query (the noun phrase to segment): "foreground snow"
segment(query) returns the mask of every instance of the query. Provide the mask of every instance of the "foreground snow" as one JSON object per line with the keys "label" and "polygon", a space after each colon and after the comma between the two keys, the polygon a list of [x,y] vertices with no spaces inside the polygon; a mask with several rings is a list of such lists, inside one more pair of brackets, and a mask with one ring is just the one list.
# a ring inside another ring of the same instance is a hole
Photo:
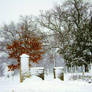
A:
{"label": "foreground snow", "polygon": [[[30,77],[32,78],[25,79],[23,83],[19,83],[19,76],[15,76],[14,78],[1,78],[0,81],[0,89],[2,89],[2,92],[91,92],[92,90],[92,83],[90,83],[83,81],[77,81],[79,80],[75,81],[71,81],[73,80],[69,81],[69,80],[62,81],[58,79],[42,80],[41,78],[34,76]],[[66,74],[65,77],[66,78],[68,79],[69,75],[70,74]]]}

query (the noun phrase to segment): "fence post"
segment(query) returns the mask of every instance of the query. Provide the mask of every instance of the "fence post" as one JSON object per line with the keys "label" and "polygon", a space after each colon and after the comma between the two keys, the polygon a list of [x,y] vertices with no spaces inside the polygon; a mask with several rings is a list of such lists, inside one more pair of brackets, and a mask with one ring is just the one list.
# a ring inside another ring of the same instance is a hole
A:
{"label": "fence post", "polygon": [[30,76],[30,72],[29,61],[29,55],[25,54],[22,54],[20,57],[20,82],[24,82],[23,81],[25,77],[29,77]]}

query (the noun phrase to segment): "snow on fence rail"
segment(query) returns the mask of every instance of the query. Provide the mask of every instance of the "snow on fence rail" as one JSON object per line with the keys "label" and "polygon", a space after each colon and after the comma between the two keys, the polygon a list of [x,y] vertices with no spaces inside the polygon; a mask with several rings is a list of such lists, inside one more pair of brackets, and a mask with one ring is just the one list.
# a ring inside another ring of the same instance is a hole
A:
{"label": "snow on fence rail", "polygon": [[35,75],[43,79],[44,81],[44,67],[32,67],[30,70],[31,77],[33,75]]}

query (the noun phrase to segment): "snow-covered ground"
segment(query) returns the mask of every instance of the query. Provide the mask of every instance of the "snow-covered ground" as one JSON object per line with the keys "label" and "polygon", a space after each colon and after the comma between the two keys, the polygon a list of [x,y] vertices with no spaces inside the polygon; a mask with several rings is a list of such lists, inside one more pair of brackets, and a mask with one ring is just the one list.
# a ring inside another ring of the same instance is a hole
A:
{"label": "snow-covered ground", "polygon": [[81,80],[74,80],[76,81],[72,80],[69,80],[69,79],[71,75],[72,74],[65,74],[65,81],[61,81],[60,79],[55,79],[51,78],[50,80],[50,75],[48,79],[42,80],[41,78],[34,76],[31,77],[24,80],[23,83],[19,83],[19,75],[17,75],[13,77],[8,78],[2,77],[0,79],[0,92],[91,92],[92,90],[92,83],[89,83],[85,81]]}

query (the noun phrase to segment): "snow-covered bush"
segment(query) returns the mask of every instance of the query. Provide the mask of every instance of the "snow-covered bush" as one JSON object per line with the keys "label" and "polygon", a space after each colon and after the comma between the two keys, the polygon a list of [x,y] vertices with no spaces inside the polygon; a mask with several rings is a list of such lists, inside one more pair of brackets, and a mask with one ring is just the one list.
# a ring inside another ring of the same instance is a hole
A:
{"label": "snow-covered bush", "polygon": [[14,71],[9,71],[8,69],[8,65],[5,63],[4,62],[2,66],[3,70],[3,75],[6,77],[10,77],[14,76]]}

